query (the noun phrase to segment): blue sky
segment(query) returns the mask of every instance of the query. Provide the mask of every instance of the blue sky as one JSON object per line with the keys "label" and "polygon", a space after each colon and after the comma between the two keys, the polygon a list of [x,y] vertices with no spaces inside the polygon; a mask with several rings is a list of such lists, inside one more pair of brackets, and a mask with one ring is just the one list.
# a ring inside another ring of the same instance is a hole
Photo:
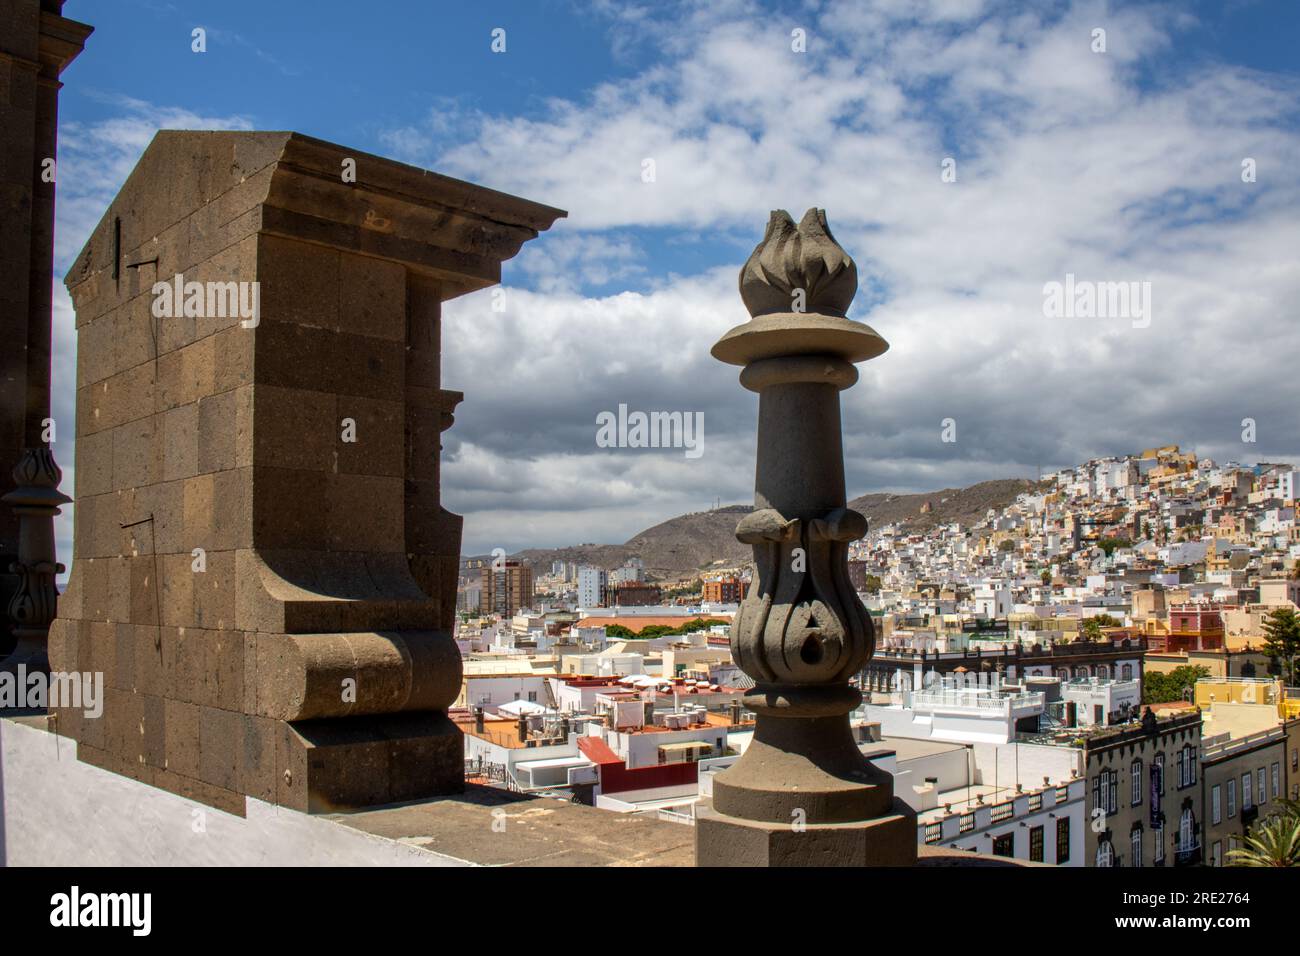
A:
{"label": "blue sky", "polygon": [[[657,3],[245,2],[69,1],[64,13],[97,26],[62,91],[57,271],[62,274],[157,127],[292,129],[567,208],[571,215],[506,266],[510,310],[494,315],[481,293],[447,305],[444,380],[467,395],[445,444],[444,501],[466,516],[466,551],[622,540],[660,519],[752,496],[754,402],[707,347],[743,318],[734,278],[773,208],[823,207],[863,279],[852,316],[871,322],[894,346],[843,399],[850,492],[924,490],[1016,475],[1172,441],[1230,461],[1297,458],[1294,324],[1300,293],[1300,191],[1293,171],[1300,158],[1300,3],[1010,3],[987,0]],[[1156,311],[1151,326],[1045,319],[1041,288],[1069,272],[1099,281],[1151,281]],[[695,461],[673,452],[597,448],[594,416],[618,407],[704,412],[707,453]],[[71,475],[72,313],[64,295],[56,303],[57,454]],[[1258,421],[1258,444],[1240,442],[1244,417]],[[190,51],[193,27],[207,28],[207,53]],[[957,159],[957,183],[939,181],[943,158]],[[1258,181],[1240,181],[1242,158],[1258,161]],[[941,442],[941,420],[956,419],[958,442]],[[1104,54],[1088,48],[1096,27],[1108,31]],[[491,52],[492,29],[506,30],[506,53]],[[790,49],[794,28],[807,31],[806,53]],[[656,160],[656,182],[641,181],[643,159]],[[71,525],[59,525],[65,556]]]}

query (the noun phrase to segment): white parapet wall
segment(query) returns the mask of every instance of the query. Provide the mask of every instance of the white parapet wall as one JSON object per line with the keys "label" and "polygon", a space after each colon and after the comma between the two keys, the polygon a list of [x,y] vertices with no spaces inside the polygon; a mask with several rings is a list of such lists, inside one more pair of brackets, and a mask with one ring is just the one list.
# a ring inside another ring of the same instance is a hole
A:
{"label": "white parapet wall", "polygon": [[0,864],[11,866],[468,866],[464,861],[255,799],[246,799],[246,817],[239,817],[78,761],[73,741],[12,720],[0,719]]}

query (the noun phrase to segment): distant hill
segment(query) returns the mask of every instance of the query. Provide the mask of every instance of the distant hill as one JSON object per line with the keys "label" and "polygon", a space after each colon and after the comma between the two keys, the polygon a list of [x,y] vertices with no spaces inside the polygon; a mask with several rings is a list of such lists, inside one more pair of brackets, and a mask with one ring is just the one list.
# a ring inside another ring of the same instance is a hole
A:
{"label": "distant hill", "polygon": [[[554,549],[527,549],[509,557],[529,563],[539,573],[548,573],[553,561],[564,560],[611,569],[622,566],[629,557],[639,557],[644,562],[648,577],[657,580],[673,580],[693,576],[711,565],[732,566],[751,559],[750,548],[735,540],[734,529],[740,518],[753,509],[748,505],[730,505],[718,509],[677,516],[641,532],[623,544],[586,544]],[[978,483],[966,488],[951,488],[923,494],[868,494],[852,500],[848,505],[864,514],[873,528],[896,522],[916,531],[956,521],[968,526],[984,518],[989,509],[1001,510],[1020,494],[1033,489],[1034,483],[1024,479],[1002,479]]]}
{"label": "distant hill", "polygon": [[[1034,489],[1034,483],[1026,479],[999,479],[980,483],[964,488],[950,488],[922,494],[868,494],[850,501],[849,506],[865,515],[872,527],[898,523],[912,530],[922,530],[954,522],[971,525],[984,518],[989,509],[1000,510],[1013,502],[1018,495]],[[922,511],[928,505],[930,510]]]}

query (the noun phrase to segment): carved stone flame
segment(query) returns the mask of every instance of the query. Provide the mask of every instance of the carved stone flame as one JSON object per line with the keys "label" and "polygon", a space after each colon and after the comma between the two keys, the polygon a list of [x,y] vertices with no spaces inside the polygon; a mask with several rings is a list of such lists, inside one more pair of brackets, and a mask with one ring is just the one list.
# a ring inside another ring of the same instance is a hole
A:
{"label": "carved stone flame", "polygon": [[[739,277],[740,295],[751,316],[799,311],[844,317],[858,288],[856,264],[830,233],[824,209],[808,209],[797,227],[786,210],[772,210],[763,240],[758,244],[742,269]],[[792,308],[798,290],[804,290],[803,309]]]}

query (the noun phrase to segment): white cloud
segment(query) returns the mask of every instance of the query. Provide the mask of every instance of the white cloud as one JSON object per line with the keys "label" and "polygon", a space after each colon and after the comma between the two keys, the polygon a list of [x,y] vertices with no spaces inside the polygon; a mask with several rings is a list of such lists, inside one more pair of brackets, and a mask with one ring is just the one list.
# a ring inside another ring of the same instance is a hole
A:
{"label": "white cloud", "polygon": [[[401,158],[570,210],[570,215],[507,266],[506,312],[495,313],[485,292],[446,304],[443,385],[467,392],[445,441],[444,503],[466,515],[466,551],[620,540],[668,516],[752,495],[756,400],[707,351],[722,332],[745,319],[734,276],[772,208],[826,207],[835,234],[858,262],[865,289],[857,312],[893,345],[842,398],[849,493],[956,485],[1174,441],[1227,460],[1285,459],[1297,454],[1290,321],[1300,289],[1300,191],[1286,165],[1297,152],[1296,80],[1176,55],[1186,15],[1166,6],[1110,8],[1097,2],[1029,9],[970,0],[874,3],[834,0],[771,16],[744,2],[659,7],[600,3],[617,56],[656,52],[652,65],[532,115],[487,115],[440,98],[423,121],[386,132],[380,140]],[[247,126],[243,117],[209,117],[127,101],[119,119],[62,129],[58,253],[65,267],[158,126]],[[1150,329],[1117,320],[1046,319],[1042,286],[1070,272],[1085,280],[1150,280],[1156,309]],[[704,412],[706,454],[596,448],[595,415],[622,403],[633,409]],[[71,310],[56,287],[56,381],[72,382]],[[1259,422],[1259,445],[1241,446],[1239,421],[1248,415]],[[790,29],[808,30],[808,53],[790,52]],[[1259,183],[1240,182],[1241,159],[1258,160]],[[1090,52],[1090,31],[1107,28],[1107,54]],[[957,159],[958,182],[940,182],[940,161]],[[958,420],[958,442],[939,441],[945,417]],[[56,414],[70,423],[72,391],[64,388]],[[655,182],[642,181],[643,159],[655,159]]]}
{"label": "white cloud", "polygon": [[[464,115],[471,136],[436,157],[437,169],[569,209],[570,219],[523,254],[536,293],[511,292],[522,312],[493,325],[472,298],[449,305],[444,338],[446,382],[468,393],[449,440],[445,499],[467,513],[466,550],[615,539],[720,494],[727,500],[747,499],[752,476],[753,400],[707,352],[722,330],[743,319],[733,282],[743,251],[726,267],[664,278],[648,294],[581,297],[581,283],[617,276],[643,227],[715,237],[716,248],[730,251],[738,229],[758,240],[769,208],[821,205],[882,304],[865,316],[893,345],[843,397],[850,492],[928,488],[1008,475],[1176,440],[1215,457],[1249,460],[1293,456],[1300,434],[1278,384],[1292,377],[1284,348],[1300,272],[1285,250],[1300,247],[1300,190],[1282,170],[1297,148],[1294,80],[1209,62],[1182,67],[1174,54],[1187,16],[1167,8],[1078,3],[1052,15],[970,3],[868,4],[830,3],[790,20],[694,12],[647,32],[666,55],[657,65],[532,117]],[[591,447],[592,411],[618,403],[704,409],[712,450],[691,471],[632,451],[613,456]],[[1046,319],[1043,285],[1070,272],[1090,281],[1151,281],[1155,313],[1150,329],[1122,320]],[[609,238],[608,275],[574,273],[575,255],[587,265]],[[1262,422],[1259,446],[1241,446],[1239,421],[1248,415]],[[496,469],[515,492],[484,496],[482,480]],[[1238,174],[1247,155],[1272,172],[1247,185]],[[789,29],[807,26],[809,53],[790,53]],[[940,182],[940,161],[957,158],[958,183]],[[958,419],[958,443],[939,441],[945,417]],[[1107,53],[1089,49],[1095,26],[1107,29]],[[645,157],[656,159],[656,182],[639,177]],[[630,276],[656,275],[649,255]]]}

